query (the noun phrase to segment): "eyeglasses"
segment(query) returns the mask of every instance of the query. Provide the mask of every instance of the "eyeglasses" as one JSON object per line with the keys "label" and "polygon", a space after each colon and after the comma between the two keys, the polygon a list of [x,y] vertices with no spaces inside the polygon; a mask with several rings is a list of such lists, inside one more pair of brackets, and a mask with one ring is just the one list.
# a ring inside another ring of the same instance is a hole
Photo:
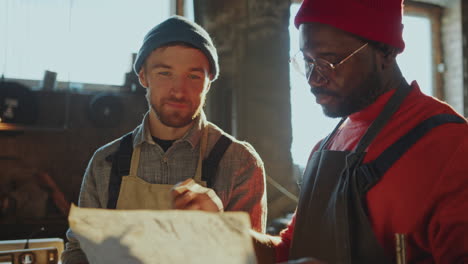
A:
{"label": "eyeglasses", "polygon": [[324,59],[319,58],[313,59],[305,59],[302,55],[300,50],[288,61],[293,65],[294,69],[306,78],[308,82],[311,82],[315,85],[319,86],[327,84],[336,68],[348,60],[354,55],[366,47],[369,43],[366,43],[360,47],[338,63],[333,64]]}

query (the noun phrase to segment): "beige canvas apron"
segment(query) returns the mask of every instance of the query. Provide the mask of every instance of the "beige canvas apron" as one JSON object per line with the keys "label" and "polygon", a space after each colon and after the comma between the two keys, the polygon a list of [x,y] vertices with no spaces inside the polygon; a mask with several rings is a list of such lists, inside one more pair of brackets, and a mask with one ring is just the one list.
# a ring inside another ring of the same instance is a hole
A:
{"label": "beige canvas apron", "polygon": [[[138,145],[133,151],[131,162],[129,176],[123,176],[117,203],[117,209],[141,209],[164,210],[172,209],[172,200],[170,192],[173,185],[167,184],[151,184],[136,176],[138,168],[141,149],[141,145]],[[206,182],[202,181],[202,160],[206,149],[207,139],[207,128],[203,129],[200,145],[199,157],[194,181],[203,186],[206,186]]]}

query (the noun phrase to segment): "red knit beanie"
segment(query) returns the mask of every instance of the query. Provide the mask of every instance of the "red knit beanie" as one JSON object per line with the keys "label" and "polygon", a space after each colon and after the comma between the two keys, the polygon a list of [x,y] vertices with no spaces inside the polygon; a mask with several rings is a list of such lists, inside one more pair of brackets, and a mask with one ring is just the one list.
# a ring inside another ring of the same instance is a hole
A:
{"label": "red knit beanie", "polygon": [[331,25],[337,28],[367,39],[387,44],[398,49],[402,52],[405,46],[402,36],[403,27],[402,23],[403,3],[404,0],[304,0],[295,18],[295,26],[298,28],[300,24],[314,22]]}

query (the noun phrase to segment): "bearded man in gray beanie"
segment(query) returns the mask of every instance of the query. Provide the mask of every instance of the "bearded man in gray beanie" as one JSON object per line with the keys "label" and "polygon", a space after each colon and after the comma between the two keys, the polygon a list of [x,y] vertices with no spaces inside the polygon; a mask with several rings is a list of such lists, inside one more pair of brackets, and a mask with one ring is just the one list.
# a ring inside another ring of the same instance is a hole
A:
{"label": "bearded man in gray beanie", "polygon": [[[79,199],[79,207],[118,209],[145,209],[156,210],[179,209],[215,211],[244,211],[249,213],[253,229],[264,233],[266,222],[266,197],[265,174],[262,160],[251,145],[237,140],[206,120],[202,107],[211,84],[217,78],[219,71],[217,51],[208,33],[197,24],[179,16],[173,16],[156,26],[148,32],[138,53],[134,66],[134,72],[138,75],[140,82],[147,90],[146,96],[149,109],[142,122],[135,130],[99,148],[94,154],[89,163],[84,176]],[[62,256],[63,264],[89,262],[70,229],[66,234],[69,241]],[[208,197],[218,197],[215,203],[205,203]],[[190,186],[197,186],[196,190]]]}

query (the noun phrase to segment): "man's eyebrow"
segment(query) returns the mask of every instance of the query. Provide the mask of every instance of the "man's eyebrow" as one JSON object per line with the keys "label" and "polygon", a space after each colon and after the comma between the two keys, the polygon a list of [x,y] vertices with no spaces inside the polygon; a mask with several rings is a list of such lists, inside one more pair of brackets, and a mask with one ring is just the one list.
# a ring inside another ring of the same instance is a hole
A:
{"label": "man's eyebrow", "polygon": [[152,69],[159,68],[163,68],[172,69],[172,67],[168,65],[160,63],[156,64],[155,64],[151,66]]}
{"label": "man's eyebrow", "polygon": [[[161,68],[170,69],[174,68],[169,65],[161,63],[157,63],[159,64],[155,64],[151,66],[152,69]],[[194,71],[198,72],[205,73],[205,70],[203,68],[199,67],[194,67],[189,69],[191,70],[189,71]]]}
{"label": "man's eyebrow", "polygon": [[190,71],[195,71],[203,73],[205,73],[205,70],[203,68],[197,67],[193,67],[195,68],[191,68]]}

